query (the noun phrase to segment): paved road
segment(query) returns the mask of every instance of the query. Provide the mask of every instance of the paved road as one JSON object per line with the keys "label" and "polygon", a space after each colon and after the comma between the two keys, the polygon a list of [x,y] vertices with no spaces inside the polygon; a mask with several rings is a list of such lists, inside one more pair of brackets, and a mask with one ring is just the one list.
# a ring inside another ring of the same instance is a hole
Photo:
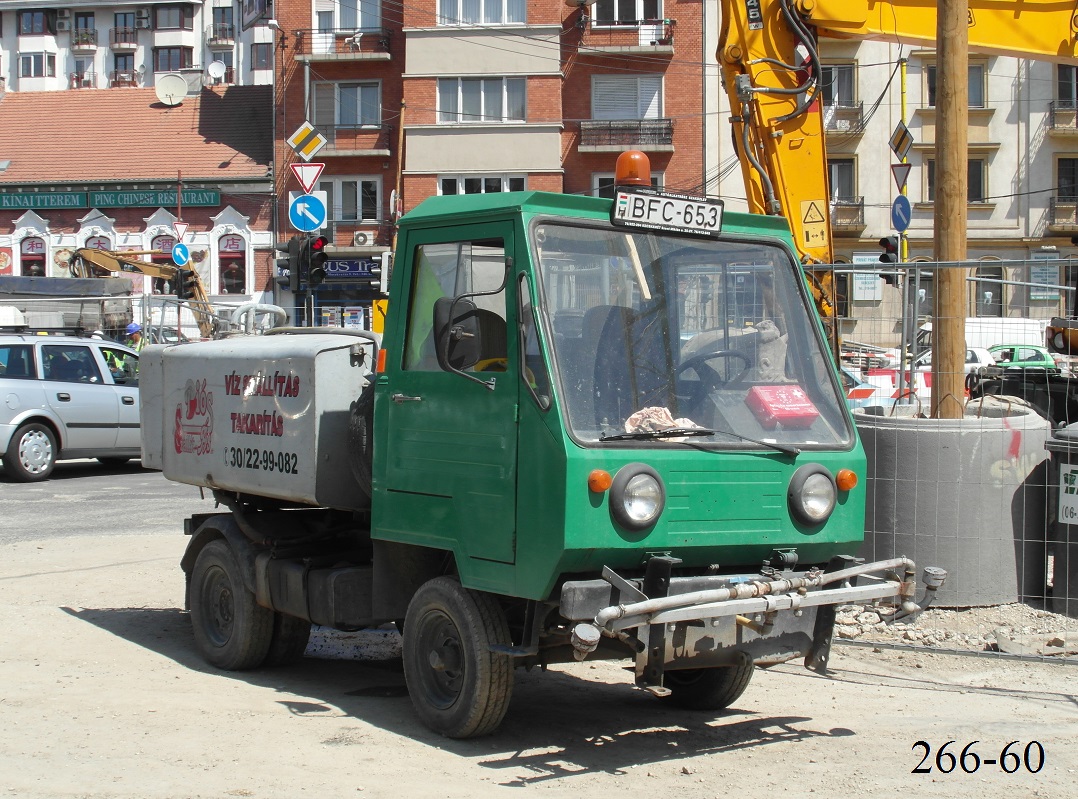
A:
{"label": "paved road", "polygon": [[18,483],[0,471],[0,499],[3,509],[0,515],[0,545],[17,541],[92,535],[141,535],[170,532],[182,537],[182,520],[191,513],[213,511],[212,499],[201,500],[198,488],[167,481],[160,472],[142,469],[137,460],[119,468],[106,468],[94,460],[74,460],[59,462],[49,480],[37,483]]}

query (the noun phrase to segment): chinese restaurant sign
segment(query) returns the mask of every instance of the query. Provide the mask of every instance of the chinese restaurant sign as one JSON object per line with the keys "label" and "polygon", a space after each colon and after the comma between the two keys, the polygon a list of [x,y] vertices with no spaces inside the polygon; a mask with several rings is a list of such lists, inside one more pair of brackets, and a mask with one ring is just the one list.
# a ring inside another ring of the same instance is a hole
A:
{"label": "chinese restaurant sign", "polygon": [[[177,192],[173,191],[113,191],[0,193],[0,209],[45,209],[139,207],[173,206],[177,204]],[[182,204],[189,206],[220,206],[220,192],[208,190],[184,190],[182,194]]]}

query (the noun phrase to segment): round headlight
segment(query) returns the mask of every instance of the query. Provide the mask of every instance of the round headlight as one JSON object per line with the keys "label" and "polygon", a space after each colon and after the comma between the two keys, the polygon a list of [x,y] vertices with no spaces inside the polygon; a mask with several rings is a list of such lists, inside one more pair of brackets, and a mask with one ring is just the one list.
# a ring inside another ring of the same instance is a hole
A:
{"label": "round headlight", "polygon": [[611,512],[617,522],[627,529],[640,530],[653,525],[662,512],[665,504],[665,491],[660,477],[653,468],[645,464],[633,463],[622,467],[615,476],[611,486],[609,498]]}
{"label": "round headlight", "polygon": [[835,479],[826,468],[818,464],[809,464],[799,468],[791,479],[788,492],[788,501],[791,513],[800,522],[811,525],[818,525],[827,520],[834,510],[837,500],[837,488]]}

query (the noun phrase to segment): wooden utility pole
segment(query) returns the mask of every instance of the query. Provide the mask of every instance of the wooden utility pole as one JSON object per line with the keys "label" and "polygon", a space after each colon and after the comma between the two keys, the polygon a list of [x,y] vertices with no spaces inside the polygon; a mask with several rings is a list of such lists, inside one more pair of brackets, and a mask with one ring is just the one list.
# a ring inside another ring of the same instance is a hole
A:
{"label": "wooden utility pole", "polygon": [[[968,0],[939,0],[937,15],[936,124],[934,224],[935,258],[937,262],[957,262],[966,260],[967,230],[967,191],[968,61]],[[965,310],[966,284],[962,268],[945,268],[937,271],[933,328],[932,387],[931,414],[933,418],[957,419],[964,415]]]}

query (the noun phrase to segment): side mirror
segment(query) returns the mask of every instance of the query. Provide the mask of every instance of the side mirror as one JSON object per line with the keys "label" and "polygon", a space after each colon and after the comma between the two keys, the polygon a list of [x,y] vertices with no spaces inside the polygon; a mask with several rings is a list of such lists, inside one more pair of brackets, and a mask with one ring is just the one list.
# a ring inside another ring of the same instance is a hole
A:
{"label": "side mirror", "polygon": [[459,372],[475,365],[479,361],[481,350],[481,337],[476,305],[470,299],[444,297],[436,300],[433,311],[436,352],[439,365],[445,371]]}

